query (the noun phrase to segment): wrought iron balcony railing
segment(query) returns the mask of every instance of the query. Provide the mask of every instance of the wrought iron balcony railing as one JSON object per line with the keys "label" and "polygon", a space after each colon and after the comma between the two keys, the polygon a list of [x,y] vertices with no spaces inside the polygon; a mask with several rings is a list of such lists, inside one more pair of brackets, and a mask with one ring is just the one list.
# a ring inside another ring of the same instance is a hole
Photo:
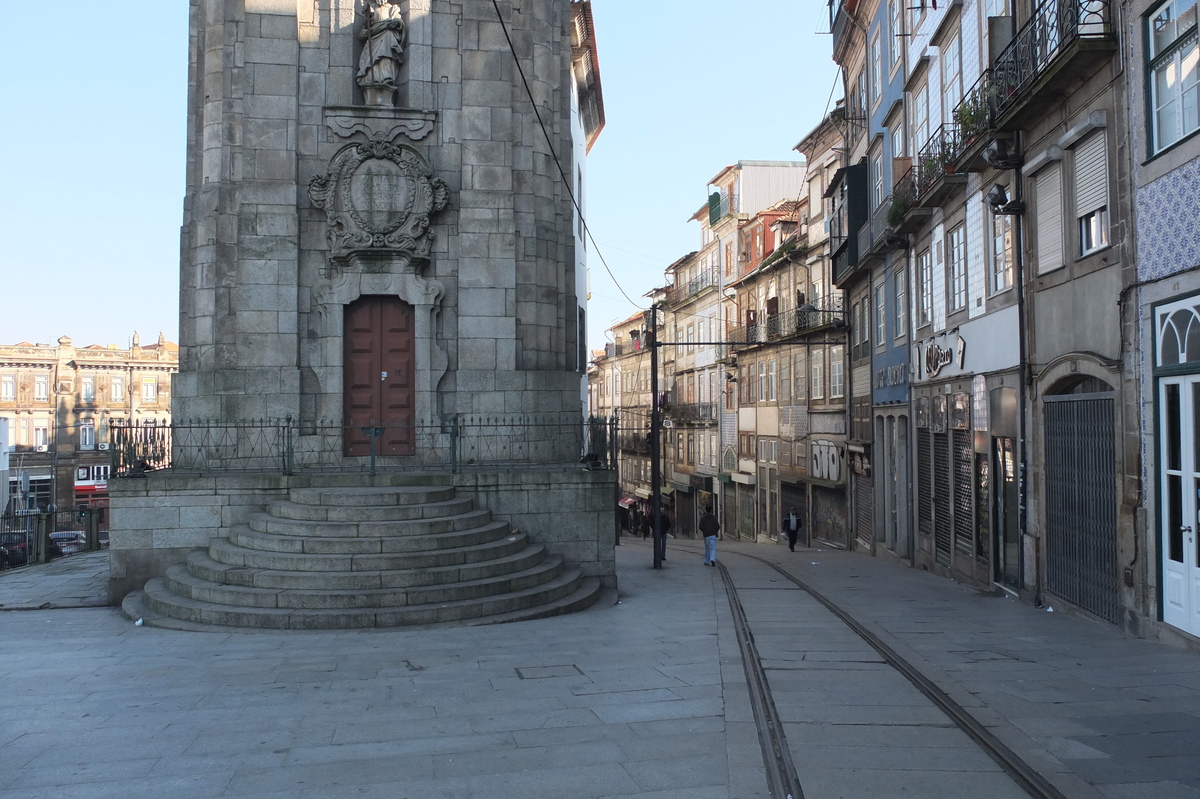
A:
{"label": "wrought iron balcony railing", "polygon": [[947,176],[955,174],[955,161],[962,147],[962,141],[957,124],[948,123],[940,126],[918,152],[914,178],[916,199],[920,201],[926,199],[938,182]]}
{"label": "wrought iron balcony railing", "polygon": [[998,56],[991,69],[991,81],[995,99],[995,114],[1000,116],[1017,104],[1043,73],[1047,71],[1069,46],[1080,40],[1111,40],[1114,36],[1111,8],[1113,0],[1042,0],[1030,18],[1015,35],[1013,40]]}
{"label": "wrought iron balcony railing", "polygon": [[717,419],[717,403],[685,403],[674,406],[671,411],[672,418],[676,421],[682,423],[715,423]]}

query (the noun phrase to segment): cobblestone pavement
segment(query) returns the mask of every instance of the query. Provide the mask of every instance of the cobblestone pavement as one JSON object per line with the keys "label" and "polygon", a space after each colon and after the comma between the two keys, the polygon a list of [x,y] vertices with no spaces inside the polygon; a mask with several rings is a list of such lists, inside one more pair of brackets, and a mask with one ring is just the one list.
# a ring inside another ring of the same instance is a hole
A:
{"label": "cobblestone pavement", "polygon": [[[651,797],[655,799],[756,799],[768,796],[762,757],[720,570],[703,567],[700,543],[672,541],[664,570],[651,570],[649,546],[627,538],[617,552],[622,603],[570,616],[493,627],[351,632],[189,633],[136,626],[104,603],[105,553],[87,554],[0,575],[0,797],[36,797],[457,797]],[[847,553],[722,542],[719,555],[739,589],[807,799],[893,797],[1010,799],[1024,795],[1003,771],[826,609],[758,559],[776,562],[853,614],[1071,797],[1200,799],[1200,655],[1133,638],[1091,620],[1036,609],[877,559]]]}

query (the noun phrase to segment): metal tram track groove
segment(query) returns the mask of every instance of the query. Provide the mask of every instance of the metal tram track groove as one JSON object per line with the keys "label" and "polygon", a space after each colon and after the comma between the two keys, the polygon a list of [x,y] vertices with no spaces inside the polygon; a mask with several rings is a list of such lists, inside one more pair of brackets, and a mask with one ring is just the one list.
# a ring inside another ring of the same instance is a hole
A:
{"label": "metal tram track groove", "polygon": [[[942,689],[903,658],[840,606],[780,566],[756,555],[735,553],[770,567],[813,598],[849,627],[879,653],[887,663],[899,672],[940,709],[1034,799],[1068,799],[1039,772],[1003,743]],[[756,721],[760,721],[760,739],[763,743],[765,762],[770,748],[776,769],[789,775],[795,786],[794,799],[803,796],[785,744],[781,723],[776,713],[765,674],[734,584],[723,564],[718,562],[726,587],[744,660]],[[776,780],[769,763],[767,770],[774,797],[786,797],[788,792],[777,793],[776,785],[787,785]],[[759,719],[760,705],[765,713],[764,719]],[[782,758],[778,747],[783,747]]]}
{"label": "metal tram track groove", "polygon": [[766,675],[737,589],[723,563],[718,560],[717,565],[725,586],[746,676],[751,706],[762,749],[769,790],[773,799],[803,799],[803,794],[784,734],[782,722],[775,707]]}

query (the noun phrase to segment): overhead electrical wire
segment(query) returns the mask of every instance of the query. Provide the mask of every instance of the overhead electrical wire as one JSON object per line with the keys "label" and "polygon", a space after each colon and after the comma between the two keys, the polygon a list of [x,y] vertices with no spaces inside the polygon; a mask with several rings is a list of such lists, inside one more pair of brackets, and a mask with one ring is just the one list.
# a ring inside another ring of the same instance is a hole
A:
{"label": "overhead electrical wire", "polygon": [[601,263],[617,288],[627,301],[635,307],[644,310],[643,306],[632,299],[620,284],[609,267],[588,225],[580,204],[574,192],[556,151],[552,140],[535,101],[499,6],[497,0],[491,0],[515,64],[515,65],[549,149],[557,168],[564,186],[578,215],[585,232],[592,244]]}

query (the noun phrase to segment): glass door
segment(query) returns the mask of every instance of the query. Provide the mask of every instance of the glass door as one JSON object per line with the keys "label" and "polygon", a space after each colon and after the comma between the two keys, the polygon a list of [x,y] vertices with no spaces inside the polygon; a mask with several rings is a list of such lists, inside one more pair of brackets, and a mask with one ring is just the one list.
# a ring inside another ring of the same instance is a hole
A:
{"label": "glass door", "polygon": [[1198,501],[1200,497],[1200,473],[1197,462],[1200,448],[1200,375],[1160,380],[1160,430],[1161,510],[1160,514],[1161,554],[1163,567],[1162,608],[1165,622],[1194,635],[1200,635],[1200,566]]}

